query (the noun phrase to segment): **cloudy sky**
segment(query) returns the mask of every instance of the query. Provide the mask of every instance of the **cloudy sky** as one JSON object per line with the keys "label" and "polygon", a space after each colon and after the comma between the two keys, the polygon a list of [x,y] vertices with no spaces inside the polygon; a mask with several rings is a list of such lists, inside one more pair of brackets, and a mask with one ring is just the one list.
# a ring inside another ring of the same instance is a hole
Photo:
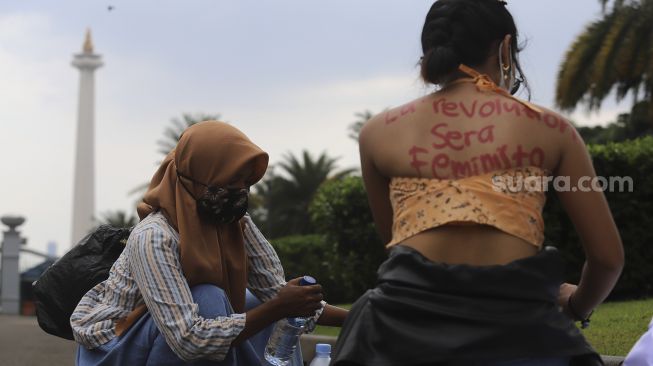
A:
{"label": "cloudy sky", "polygon": [[[78,79],[78,71],[70,65],[73,54],[80,51],[86,27],[91,27],[96,52],[102,55],[105,66],[96,72],[96,213],[119,209],[131,211],[136,198],[126,193],[150,178],[160,158],[156,144],[171,119],[185,113],[217,113],[241,129],[270,154],[272,163],[279,161],[286,152],[300,153],[304,148],[315,154],[324,151],[339,158],[340,167],[358,166],[357,144],[346,136],[355,113],[367,110],[377,112],[429,92],[418,79],[419,40],[422,23],[431,1],[413,0],[338,0],[326,1],[286,0],[267,1],[239,0],[125,0],[89,1],[3,0],[0,4],[0,154],[2,161],[0,188],[0,215],[21,214],[28,220],[22,228],[30,248],[44,251],[49,240],[58,243],[60,255],[71,245],[71,214]],[[552,107],[556,72],[567,47],[589,22],[600,16],[599,0],[511,0],[509,6],[528,45],[521,58],[533,90],[533,101]],[[581,125],[606,123],[628,106],[608,102],[597,116],[578,111],[571,117]]]}

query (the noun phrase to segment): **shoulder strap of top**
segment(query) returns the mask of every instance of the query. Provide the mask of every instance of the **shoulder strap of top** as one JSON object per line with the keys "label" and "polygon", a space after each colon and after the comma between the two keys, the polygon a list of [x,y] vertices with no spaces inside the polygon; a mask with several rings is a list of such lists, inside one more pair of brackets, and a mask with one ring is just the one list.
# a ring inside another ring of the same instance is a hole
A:
{"label": "shoulder strap of top", "polygon": [[477,90],[482,91],[490,91],[498,93],[516,101],[537,114],[542,114],[543,112],[540,108],[528,102],[515,97],[506,90],[496,85],[488,75],[480,73],[472,68],[460,63],[459,70],[473,78],[466,78],[455,80],[447,85],[452,85],[470,81],[476,85]]}

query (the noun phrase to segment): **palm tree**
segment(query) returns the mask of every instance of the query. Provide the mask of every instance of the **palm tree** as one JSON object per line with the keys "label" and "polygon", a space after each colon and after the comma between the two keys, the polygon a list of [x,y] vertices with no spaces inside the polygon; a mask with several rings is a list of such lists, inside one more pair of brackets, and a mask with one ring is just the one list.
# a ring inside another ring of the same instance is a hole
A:
{"label": "palm tree", "polygon": [[[653,26],[653,0],[614,0],[612,10],[604,12],[603,18],[591,23],[570,47],[559,70],[557,83],[556,98],[557,105],[564,110],[573,110],[580,103],[587,105],[590,111],[599,109],[603,100],[615,89],[618,102],[631,93],[635,104],[653,98]],[[649,116],[653,119],[653,103],[647,103]],[[608,0],[600,0],[605,9]]]}
{"label": "palm tree", "polygon": [[337,179],[353,173],[357,169],[346,169],[335,172],[337,159],[329,157],[325,152],[315,158],[307,151],[303,151],[299,158],[290,153],[286,154],[283,161],[276,166],[283,171],[280,176],[272,169],[263,181],[256,186],[256,194],[262,197],[262,202],[265,212],[262,226],[267,235],[273,238],[293,234],[307,234],[313,232],[308,211],[308,207],[320,185],[329,179]]}
{"label": "palm tree", "polygon": [[159,146],[159,152],[166,156],[177,144],[183,132],[189,127],[199,122],[210,120],[220,120],[220,114],[192,114],[184,113],[181,118],[173,118],[171,121],[172,126],[167,127],[164,131],[164,135],[162,139],[158,140],[157,143]]}
{"label": "palm tree", "polygon": [[[157,145],[159,145],[159,151],[164,157],[167,156],[170,151],[175,148],[183,132],[189,127],[199,122],[210,120],[220,120],[220,114],[202,114],[204,113],[195,114],[183,113],[181,118],[175,118],[171,119],[172,126],[166,127],[163,134],[163,138],[157,141]],[[139,185],[128,192],[128,195],[138,195],[140,202],[140,197],[146,192],[150,182],[146,182]],[[157,162],[158,165],[161,162]]]}
{"label": "palm tree", "polygon": [[[615,8],[619,8],[619,7],[623,6],[623,5],[625,1],[623,0],[616,0],[613,2]],[[607,3],[611,0],[600,0],[603,10],[605,13]]]}
{"label": "palm tree", "polygon": [[355,113],[355,115],[358,119],[349,126],[349,137],[358,142],[360,132],[365,123],[375,115],[369,110],[364,111]]}
{"label": "palm tree", "polygon": [[135,215],[131,214],[127,214],[126,212],[121,210],[115,211],[108,211],[102,214],[102,218],[98,221],[100,225],[107,224],[115,227],[128,228],[132,227],[138,223],[138,219]]}

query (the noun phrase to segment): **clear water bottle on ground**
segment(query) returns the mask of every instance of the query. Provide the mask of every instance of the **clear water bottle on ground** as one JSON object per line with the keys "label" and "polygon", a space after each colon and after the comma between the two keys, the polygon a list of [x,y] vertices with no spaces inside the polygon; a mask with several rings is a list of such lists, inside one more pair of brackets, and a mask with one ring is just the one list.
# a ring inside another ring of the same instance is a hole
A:
{"label": "clear water bottle on ground", "polygon": [[330,356],[331,350],[331,344],[316,344],[315,356],[309,366],[329,366],[331,360]]}
{"label": "clear water bottle on ground", "polygon": [[[265,350],[264,356],[267,361],[273,365],[278,366],[286,366],[291,358],[296,348],[300,336],[304,330],[304,326],[306,322],[306,318],[300,317],[292,317],[279,320],[275,325]],[[304,276],[300,281],[300,285],[314,285],[318,282],[311,276]]]}

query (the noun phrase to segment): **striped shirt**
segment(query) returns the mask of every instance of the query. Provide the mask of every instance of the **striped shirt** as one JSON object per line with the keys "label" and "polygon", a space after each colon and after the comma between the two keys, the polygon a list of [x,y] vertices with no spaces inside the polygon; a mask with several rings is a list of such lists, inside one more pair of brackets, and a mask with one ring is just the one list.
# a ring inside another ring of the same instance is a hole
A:
{"label": "striped shirt", "polygon": [[[115,321],[125,317],[137,306],[144,303],[160,331],[173,351],[183,360],[207,359],[217,361],[224,360],[232,342],[245,327],[245,314],[238,313],[207,320],[198,315],[198,305],[194,303],[190,289],[183,275],[179,254],[179,236],[160,212],[154,212],[144,219],[133,229],[124,251],[111,269],[108,279],[92,288],[80,301],[71,317],[71,325],[75,340],[87,348],[92,349],[106,343],[115,337]],[[286,284],[281,263],[274,249],[256,227],[250,217],[246,214],[244,229],[245,246],[248,260],[248,289],[263,302],[270,300]],[[322,307],[309,322],[308,332],[312,330],[325,305],[324,301]]]}

